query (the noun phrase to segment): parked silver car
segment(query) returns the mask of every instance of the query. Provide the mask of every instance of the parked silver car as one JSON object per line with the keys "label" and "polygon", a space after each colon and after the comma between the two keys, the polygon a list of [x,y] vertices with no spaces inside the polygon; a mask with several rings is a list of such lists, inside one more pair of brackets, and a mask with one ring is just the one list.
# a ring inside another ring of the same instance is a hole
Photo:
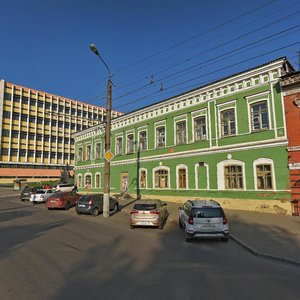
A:
{"label": "parked silver car", "polygon": [[156,227],[161,230],[162,230],[165,223],[168,217],[168,212],[166,206],[167,204],[159,200],[138,200],[134,205],[134,206],[130,213],[130,228],[134,229],[133,228],[137,226],[151,226]]}
{"label": "parked silver car", "polygon": [[30,198],[30,202],[37,203],[46,202],[47,199],[54,194],[54,191],[50,189],[39,189],[41,190],[37,190],[35,193],[31,194]]}
{"label": "parked silver car", "polygon": [[222,208],[219,203],[213,200],[189,200],[185,202],[184,207],[179,207],[179,227],[183,228],[185,233],[185,238],[187,242],[191,241],[194,238],[212,238],[221,239],[227,243],[229,236],[229,226],[228,221]]}

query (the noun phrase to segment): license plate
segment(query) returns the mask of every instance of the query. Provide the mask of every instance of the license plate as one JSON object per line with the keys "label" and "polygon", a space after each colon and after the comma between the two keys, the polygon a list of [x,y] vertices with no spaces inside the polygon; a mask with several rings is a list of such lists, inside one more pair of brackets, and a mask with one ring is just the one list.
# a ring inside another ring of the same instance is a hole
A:
{"label": "license plate", "polygon": [[85,205],[79,204],[78,203],[78,207],[85,207]]}
{"label": "license plate", "polygon": [[202,224],[202,226],[207,228],[210,227],[215,227],[215,224],[209,223],[206,223]]}
{"label": "license plate", "polygon": [[140,225],[152,225],[152,223],[150,222],[138,222],[135,224]]}

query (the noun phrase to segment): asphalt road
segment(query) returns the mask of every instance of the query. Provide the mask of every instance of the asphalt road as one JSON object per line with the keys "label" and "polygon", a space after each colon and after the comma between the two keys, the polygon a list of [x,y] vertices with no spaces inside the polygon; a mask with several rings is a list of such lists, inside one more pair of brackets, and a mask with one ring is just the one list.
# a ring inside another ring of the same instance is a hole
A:
{"label": "asphalt road", "polygon": [[293,300],[299,299],[299,281],[300,269],[294,266],[281,264],[255,257],[232,241],[226,243],[210,240],[185,243],[183,232],[178,228],[176,216],[170,217],[162,231],[145,228],[129,229],[129,212],[124,210],[106,219],[101,216],[95,217],[84,215],[77,216],[73,208],[69,211],[52,210],[48,211],[43,204],[35,205],[19,201],[17,197],[8,196],[0,198],[0,299],[158,299],[203,299],[207,300],[226,299],[273,299],[286,299]]}

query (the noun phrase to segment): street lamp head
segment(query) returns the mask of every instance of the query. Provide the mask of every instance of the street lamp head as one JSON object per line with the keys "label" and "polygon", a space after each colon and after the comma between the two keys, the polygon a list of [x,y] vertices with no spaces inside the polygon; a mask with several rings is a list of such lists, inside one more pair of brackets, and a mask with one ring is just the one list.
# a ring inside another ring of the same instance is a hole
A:
{"label": "street lamp head", "polygon": [[90,44],[90,48],[97,56],[101,56],[100,55],[95,45],[94,44]]}

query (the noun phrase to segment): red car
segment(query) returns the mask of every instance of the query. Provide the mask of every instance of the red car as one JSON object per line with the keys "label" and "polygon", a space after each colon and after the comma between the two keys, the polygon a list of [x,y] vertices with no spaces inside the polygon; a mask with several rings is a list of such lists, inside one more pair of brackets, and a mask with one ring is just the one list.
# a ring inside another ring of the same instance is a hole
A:
{"label": "red car", "polygon": [[75,206],[76,205],[76,201],[81,197],[75,192],[64,192],[58,191],[48,198],[45,204],[48,209],[57,208],[62,208],[68,210],[71,206]]}

